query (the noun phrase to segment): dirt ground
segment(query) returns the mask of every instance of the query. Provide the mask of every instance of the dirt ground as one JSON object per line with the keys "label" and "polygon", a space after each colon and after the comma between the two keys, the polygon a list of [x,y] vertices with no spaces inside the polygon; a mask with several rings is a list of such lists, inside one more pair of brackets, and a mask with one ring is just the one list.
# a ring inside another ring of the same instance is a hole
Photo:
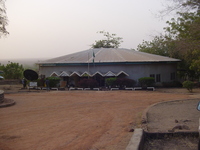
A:
{"label": "dirt ground", "polygon": [[[0,89],[4,89],[6,93],[11,93],[4,96],[7,98],[15,100],[16,105],[4,108],[0,108],[0,149],[3,150],[66,150],[121,150],[125,149],[128,144],[133,132],[129,132],[130,130],[141,126],[141,122],[143,113],[150,105],[160,102],[175,100],[195,99],[199,97],[199,89],[197,89],[191,94],[184,89],[158,89],[155,91],[49,91],[51,92],[43,91],[32,91],[28,92],[21,90],[17,93],[17,89],[13,86],[5,88],[0,86]],[[170,111],[170,107],[165,111],[161,106],[159,111],[157,110],[159,115],[163,112]],[[168,125],[167,130],[174,126],[173,125]],[[178,121],[186,118],[176,118]],[[150,130],[155,131],[152,126]],[[189,120],[193,120],[193,119],[185,117]],[[199,128],[194,127],[194,131]],[[17,88],[21,88],[20,84]],[[194,104],[198,101],[196,100]]]}
{"label": "dirt ground", "polygon": [[[147,115],[149,122],[147,123],[148,125],[148,131],[151,132],[173,132],[172,130],[174,127],[174,132],[176,131],[184,131],[182,130],[189,131],[198,131],[199,121],[200,113],[197,109],[197,105],[200,100],[199,98],[195,99],[177,101],[162,103],[156,105],[150,108],[147,114]],[[186,127],[180,130],[178,128],[178,126],[184,126]],[[162,113],[159,111],[162,110]],[[158,125],[159,123],[159,127]]]}
{"label": "dirt ground", "polygon": [[[197,150],[198,148],[198,141],[199,143],[198,134],[198,130],[200,113],[197,109],[197,105],[200,100],[199,95],[200,94],[196,94],[194,95],[190,95],[192,99],[179,100],[167,102],[164,102],[156,104],[149,108],[146,114],[147,120],[147,124],[146,131],[150,132],[151,133],[165,133],[165,136],[161,138],[157,138],[155,137],[151,138],[147,138],[145,143],[144,150],[162,149],[163,150]],[[169,133],[176,133],[176,132],[180,134],[169,135]],[[188,134],[186,135],[182,135],[182,133]],[[167,135],[168,132],[168,137]]]}

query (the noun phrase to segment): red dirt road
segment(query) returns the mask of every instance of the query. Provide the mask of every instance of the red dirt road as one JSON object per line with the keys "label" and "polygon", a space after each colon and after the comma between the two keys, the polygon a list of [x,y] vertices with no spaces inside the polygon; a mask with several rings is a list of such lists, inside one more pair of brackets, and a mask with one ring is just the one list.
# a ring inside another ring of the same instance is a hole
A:
{"label": "red dirt road", "polygon": [[55,91],[51,92],[34,93],[32,92],[27,93],[5,94],[5,97],[16,101],[16,105],[5,108],[0,108],[0,149],[7,150],[121,150],[125,149],[133,133],[128,131],[132,128],[140,127],[142,112],[150,105],[157,102],[191,98],[188,94],[162,93],[154,91],[82,91]]}

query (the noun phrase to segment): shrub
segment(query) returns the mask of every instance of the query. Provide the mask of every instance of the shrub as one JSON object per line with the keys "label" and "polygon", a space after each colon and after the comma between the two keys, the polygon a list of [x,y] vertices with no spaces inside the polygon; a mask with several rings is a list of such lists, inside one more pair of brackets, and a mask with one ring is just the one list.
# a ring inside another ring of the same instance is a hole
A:
{"label": "shrub", "polygon": [[153,77],[143,77],[138,79],[140,84],[142,87],[151,86],[154,84],[155,80]]}
{"label": "shrub", "polygon": [[47,78],[49,81],[49,87],[57,87],[60,81],[60,78],[58,77],[47,77]]}
{"label": "shrub", "polygon": [[92,79],[83,79],[79,81],[78,85],[83,88],[94,88],[98,86],[98,82],[96,80]]}
{"label": "shrub", "polygon": [[112,86],[110,87],[115,86],[115,84],[116,78],[107,78],[105,81],[107,86]]}
{"label": "shrub", "polygon": [[186,87],[188,91],[191,92],[192,92],[192,91],[194,87],[194,82],[190,81],[185,81],[183,82],[183,86],[185,89]]}
{"label": "shrub", "polygon": [[177,81],[174,81],[170,82],[164,82],[162,83],[163,87],[182,87],[183,86],[181,82]]}
{"label": "shrub", "polygon": [[134,86],[136,82],[134,80],[125,78],[118,78],[116,79],[114,84],[119,86],[122,87],[126,86],[127,87],[133,87]]}
{"label": "shrub", "polygon": [[45,79],[43,78],[41,79],[37,79],[37,86],[39,87],[43,87],[45,84]]}

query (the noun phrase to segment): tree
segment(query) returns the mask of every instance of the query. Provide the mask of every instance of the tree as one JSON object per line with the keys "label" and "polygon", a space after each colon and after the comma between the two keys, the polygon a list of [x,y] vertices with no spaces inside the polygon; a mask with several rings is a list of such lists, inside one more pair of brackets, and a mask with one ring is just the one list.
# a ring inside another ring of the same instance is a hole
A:
{"label": "tree", "polygon": [[179,58],[183,60],[184,63],[185,61],[185,68],[190,75],[189,76],[193,78],[196,76],[199,76],[200,66],[199,67],[200,49],[200,44],[199,46],[200,40],[200,14],[197,12],[188,12],[184,13],[179,13],[180,17],[177,18],[167,22],[169,25],[169,27],[165,28],[168,38],[170,38],[174,41],[175,45],[174,50],[179,53]]}
{"label": "tree", "polygon": [[169,44],[166,40],[162,35],[158,36],[155,36],[153,40],[151,41],[143,41],[143,43],[138,45],[137,50],[148,53],[159,55],[165,56],[169,56],[170,55],[169,48],[170,50],[170,46]]}
{"label": "tree", "polygon": [[160,36],[155,36],[153,40],[149,42],[147,41],[143,41],[143,43],[138,46],[138,50],[155,54],[177,58],[182,60],[178,67],[179,67],[180,70],[184,70],[184,74],[182,71],[181,76],[186,76],[193,79],[198,77],[200,74],[200,41],[200,13],[197,8],[196,12],[183,12],[185,13],[178,12],[176,13],[180,16],[177,18],[172,18],[171,21],[167,21],[168,27],[164,28],[165,34]]}
{"label": "tree", "polygon": [[3,75],[5,79],[19,79],[23,77],[23,73],[24,69],[22,65],[20,65],[17,63],[9,62],[11,63],[9,63],[6,65],[4,65],[0,66],[0,70],[4,71],[3,72]]}
{"label": "tree", "polygon": [[200,1],[198,0],[167,0],[173,3],[169,3],[171,4],[169,5],[164,6],[166,7],[165,9],[161,11],[161,16],[168,14],[170,14],[170,13],[175,11],[176,12],[194,12],[198,11],[199,13],[200,9]]}
{"label": "tree", "polygon": [[6,27],[8,24],[7,16],[6,15],[5,0],[0,0],[0,37],[4,35],[7,35],[9,33],[6,29]]}
{"label": "tree", "polygon": [[92,48],[118,48],[120,46],[121,42],[123,42],[121,37],[116,37],[115,38],[116,34],[111,34],[108,32],[102,31],[97,32],[102,34],[107,38],[105,39],[96,41],[94,42],[96,43],[92,44]]}

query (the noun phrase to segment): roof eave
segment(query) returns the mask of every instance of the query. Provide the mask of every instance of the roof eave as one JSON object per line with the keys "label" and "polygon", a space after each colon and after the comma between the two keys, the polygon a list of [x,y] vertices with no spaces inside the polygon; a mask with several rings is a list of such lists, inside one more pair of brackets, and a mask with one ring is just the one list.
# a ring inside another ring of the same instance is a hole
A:
{"label": "roof eave", "polygon": [[79,65],[83,66],[84,64],[84,66],[89,64],[90,65],[94,65],[92,64],[97,65],[117,65],[122,64],[120,65],[127,64],[156,64],[161,63],[163,64],[176,63],[180,62],[182,60],[176,60],[174,61],[143,61],[127,62],[96,62],[92,63],[94,62],[90,62],[88,63],[89,62],[76,63],[72,62],[74,63],[38,63],[38,65],[43,66],[68,66]]}

